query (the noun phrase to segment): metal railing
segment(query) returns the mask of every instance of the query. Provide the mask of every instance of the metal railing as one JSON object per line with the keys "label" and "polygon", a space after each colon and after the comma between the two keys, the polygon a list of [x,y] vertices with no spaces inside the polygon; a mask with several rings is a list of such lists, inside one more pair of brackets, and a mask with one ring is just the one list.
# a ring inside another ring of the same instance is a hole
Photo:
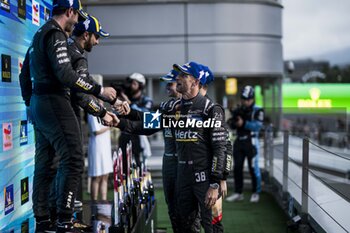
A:
{"label": "metal railing", "polygon": [[[323,148],[305,137],[303,138],[292,136],[287,131],[283,132],[283,140],[278,145],[274,144],[274,139],[272,135],[272,127],[267,127],[265,131],[264,144],[265,169],[269,172],[269,180],[275,181],[280,189],[280,198],[284,200],[285,206],[291,216],[296,215],[300,215],[302,220],[302,224],[306,223],[310,225],[318,232],[350,232],[350,224],[348,216],[350,212],[350,181],[348,178],[350,167],[350,155],[342,155]],[[296,209],[295,213],[290,209],[292,208]]]}

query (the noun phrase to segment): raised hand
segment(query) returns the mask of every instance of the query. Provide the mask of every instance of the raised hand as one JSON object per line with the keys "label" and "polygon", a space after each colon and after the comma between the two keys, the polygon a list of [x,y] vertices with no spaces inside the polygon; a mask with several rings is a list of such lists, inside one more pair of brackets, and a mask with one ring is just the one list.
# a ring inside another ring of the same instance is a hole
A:
{"label": "raised hand", "polygon": [[117,100],[113,106],[113,108],[119,113],[117,114],[124,115],[128,115],[130,112],[130,107],[127,101],[122,101],[118,99]]}
{"label": "raised hand", "polygon": [[120,92],[120,98],[121,96],[122,100],[126,101],[128,104],[131,104],[131,102],[126,94],[122,92],[121,94]]}
{"label": "raised hand", "polygon": [[106,126],[112,127],[116,127],[119,123],[120,121],[116,115],[114,113],[110,112],[107,111],[106,115],[101,119],[102,124]]}

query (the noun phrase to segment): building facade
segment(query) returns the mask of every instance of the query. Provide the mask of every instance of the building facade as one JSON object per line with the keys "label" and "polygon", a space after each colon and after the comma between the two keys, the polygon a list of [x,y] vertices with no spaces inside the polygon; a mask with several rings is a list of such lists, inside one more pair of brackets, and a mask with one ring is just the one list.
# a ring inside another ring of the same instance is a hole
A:
{"label": "building facade", "polygon": [[164,86],[158,82],[158,77],[168,72],[174,63],[182,64],[192,60],[209,66],[213,72],[216,79],[214,87],[210,89],[209,94],[218,102],[233,107],[238,103],[237,95],[225,95],[225,79],[231,77],[237,78],[238,90],[244,85],[248,84],[261,86],[264,107],[276,110],[281,104],[281,80],[283,76],[282,31],[282,8],[281,1],[271,0],[245,0],[199,1],[189,0],[185,1],[139,0],[128,1],[108,0],[89,0],[84,2],[88,12],[100,19],[104,28],[111,34],[110,38],[100,41],[100,45],[90,54],[89,59],[90,72],[102,74],[106,82],[124,78],[132,72],[144,73],[148,80],[148,94],[158,100],[165,98]]}

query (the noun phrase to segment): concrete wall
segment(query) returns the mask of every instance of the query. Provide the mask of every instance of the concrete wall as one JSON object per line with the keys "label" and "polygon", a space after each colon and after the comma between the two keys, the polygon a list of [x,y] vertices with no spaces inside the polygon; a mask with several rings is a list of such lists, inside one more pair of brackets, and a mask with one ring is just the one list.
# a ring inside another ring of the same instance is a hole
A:
{"label": "concrete wall", "polygon": [[136,71],[143,73],[149,77],[157,77],[168,72],[173,63],[184,63],[192,60],[208,65],[218,77],[226,75],[240,77],[248,76],[253,77],[281,77],[283,72],[283,61],[281,40],[282,36],[282,7],[278,4],[266,4],[262,2],[217,2],[213,3],[168,3],[97,5],[87,5],[88,12],[100,19],[104,29],[112,34],[110,38],[101,40],[100,46],[97,46],[89,56],[89,62],[90,72],[102,74],[108,79],[114,77],[122,77]]}

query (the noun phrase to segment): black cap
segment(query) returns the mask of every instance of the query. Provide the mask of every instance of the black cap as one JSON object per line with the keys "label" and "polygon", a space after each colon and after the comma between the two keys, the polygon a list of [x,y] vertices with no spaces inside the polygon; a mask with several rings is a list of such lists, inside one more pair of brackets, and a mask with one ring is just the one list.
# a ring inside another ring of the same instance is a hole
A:
{"label": "black cap", "polygon": [[242,99],[253,99],[255,96],[254,92],[254,88],[251,86],[248,85],[246,86],[242,89],[241,96]]}

